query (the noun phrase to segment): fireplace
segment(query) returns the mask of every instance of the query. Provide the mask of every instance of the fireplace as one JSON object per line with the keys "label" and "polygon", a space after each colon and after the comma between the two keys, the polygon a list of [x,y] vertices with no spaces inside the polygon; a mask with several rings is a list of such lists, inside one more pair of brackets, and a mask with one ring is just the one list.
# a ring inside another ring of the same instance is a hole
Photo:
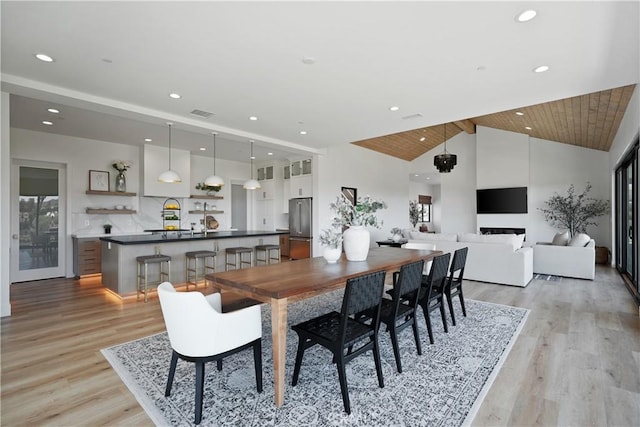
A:
{"label": "fireplace", "polygon": [[480,233],[484,235],[485,234],[526,234],[526,228],[508,227],[480,227]]}

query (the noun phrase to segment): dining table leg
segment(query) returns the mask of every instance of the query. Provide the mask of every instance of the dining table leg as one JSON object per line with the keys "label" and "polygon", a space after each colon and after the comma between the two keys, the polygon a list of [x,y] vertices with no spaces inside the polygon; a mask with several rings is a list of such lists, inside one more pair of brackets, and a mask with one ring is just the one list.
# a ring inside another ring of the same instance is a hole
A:
{"label": "dining table leg", "polygon": [[274,383],[275,405],[279,407],[283,405],[285,394],[285,373],[286,351],[287,319],[287,298],[275,299],[271,299],[272,319],[273,362],[274,366]]}

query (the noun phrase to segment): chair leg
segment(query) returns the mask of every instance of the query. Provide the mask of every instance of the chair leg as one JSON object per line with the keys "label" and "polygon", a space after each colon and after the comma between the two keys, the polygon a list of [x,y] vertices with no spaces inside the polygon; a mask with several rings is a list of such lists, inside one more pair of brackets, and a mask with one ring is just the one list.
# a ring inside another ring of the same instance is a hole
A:
{"label": "chair leg", "polygon": [[423,308],[423,312],[425,319],[427,327],[429,338],[431,344],[434,344],[434,340],[431,323],[430,318],[429,310],[427,305],[423,305],[422,308]]}
{"label": "chair leg", "polygon": [[384,388],[384,383],[379,349],[377,335],[372,338],[373,340],[373,351],[374,359],[379,386],[380,388]]}
{"label": "chair leg", "polygon": [[292,386],[296,386],[297,384],[304,352],[304,339],[300,336],[298,346],[295,363],[293,376],[292,381]]}
{"label": "chair leg", "polygon": [[174,377],[178,358],[177,352],[173,351],[171,360],[170,365],[170,369],[169,373],[166,387],[165,392],[165,397],[171,396],[170,395],[170,394]]}
{"label": "chair leg", "polygon": [[261,339],[257,339],[253,346],[254,360],[257,390],[260,394],[263,390],[262,364],[262,352]]}
{"label": "chair leg", "polygon": [[460,287],[459,290],[459,297],[462,309],[463,315],[465,317],[467,317],[466,309],[463,296],[462,287]]}
{"label": "chair leg", "polygon": [[399,349],[396,329],[392,326],[389,330],[391,338],[393,349],[395,359],[398,373],[402,373],[402,369]]}
{"label": "chair leg", "polygon": [[414,337],[416,343],[417,351],[418,355],[422,355],[421,345],[420,340],[417,321],[415,317],[415,313],[414,313],[412,326]]}
{"label": "chair leg", "polygon": [[443,298],[441,295],[439,303],[439,307],[443,325],[444,331],[446,333],[448,333],[448,328],[445,311]]}
{"label": "chair leg", "polygon": [[455,326],[456,326],[456,324],[454,310],[452,302],[451,290],[449,289],[448,288],[446,295],[446,297],[450,313],[452,320],[452,325]]}
{"label": "chair leg", "polygon": [[204,369],[205,363],[201,361],[195,362],[196,366],[196,385],[195,418],[195,425],[200,424],[202,418],[203,398],[204,377],[205,375]]}
{"label": "chair leg", "polygon": [[336,365],[338,372],[340,384],[344,407],[347,414],[350,414],[350,404],[347,385],[345,365],[344,360],[341,353],[337,358]]}
{"label": "chair leg", "polygon": [[223,361],[222,359],[218,359],[217,362],[217,369],[218,371],[222,371],[223,365]]}

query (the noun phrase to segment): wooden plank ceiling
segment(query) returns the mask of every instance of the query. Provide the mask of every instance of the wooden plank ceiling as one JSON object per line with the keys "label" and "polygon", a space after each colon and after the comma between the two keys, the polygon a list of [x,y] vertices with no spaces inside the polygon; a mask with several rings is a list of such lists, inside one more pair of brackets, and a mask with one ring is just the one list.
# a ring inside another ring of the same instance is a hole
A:
{"label": "wooden plank ceiling", "polygon": [[[527,134],[532,137],[604,151],[609,151],[636,85],[631,85],[574,97],[466,119],[453,122],[446,123],[446,138],[448,139],[463,131],[471,134],[475,132],[476,125]],[[353,144],[408,161],[412,160],[443,143],[445,134],[444,124],[436,125],[353,142]]]}

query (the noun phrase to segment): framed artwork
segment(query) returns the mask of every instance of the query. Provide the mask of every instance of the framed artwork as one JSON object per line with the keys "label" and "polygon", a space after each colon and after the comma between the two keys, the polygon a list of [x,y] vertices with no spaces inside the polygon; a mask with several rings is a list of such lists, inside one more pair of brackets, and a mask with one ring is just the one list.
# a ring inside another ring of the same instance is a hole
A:
{"label": "framed artwork", "polygon": [[107,192],[110,191],[110,173],[107,171],[89,170],[89,191],[103,191]]}
{"label": "framed artwork", "polygon": [[355,206],[357,202],[357,189],[355,188],[345,187],[341,187],[341,191],[344,196],[348,200]]}

